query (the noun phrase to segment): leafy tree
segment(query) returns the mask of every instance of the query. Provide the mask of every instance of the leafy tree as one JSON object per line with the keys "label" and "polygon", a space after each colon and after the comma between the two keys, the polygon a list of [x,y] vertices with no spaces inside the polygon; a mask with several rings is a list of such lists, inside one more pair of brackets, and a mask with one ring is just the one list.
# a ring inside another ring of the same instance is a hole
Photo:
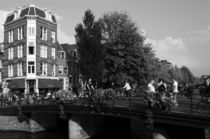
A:
{"label": "leafy tree", "polygon": [[182,69],[180,69],[182,73],[183,79],[184,82],[189,84],[193,84],[195,79],[194,75],[192,73],[188,67],[184,66],[182,67],[180,68]]}
{"label": "leafy tree", "polygon": [[103,82],[108,83],[114,82],[116,85],[121,86],[126,80],[130,80],[132,82],[137,82],[138,84],[142,84],[146,83],[148,78],[150,77],[152,72],[153,66],[150,66],[150,61],[153,56],[152,50],[150,45],[144,45],[145,37],[140,34],[137,26],[127,14],[122,12],[121,13],[117,12],[113,12],[111,13],[107,13],[100,19],[101,25],[102,23],[103,42],[106,49],[105,64],[104,74],[104,78]]}
{"label": "leafy tree", "polygon": [[92,12],[91,10],[87,10],[83,18],[83,24],[81,23],[77,25],[75,29],[76,33],[76,43],[78,46],[78,52],[80,56],[79,61],[79,66],[81,73],[86,81],[88,78],[92,78],[95,83],[101,80],[102,79],[103,65],[104,50],[102,44],[101,45],[102,37],[102,31],[100,23],[97,21],[95,21],[95,17]]}

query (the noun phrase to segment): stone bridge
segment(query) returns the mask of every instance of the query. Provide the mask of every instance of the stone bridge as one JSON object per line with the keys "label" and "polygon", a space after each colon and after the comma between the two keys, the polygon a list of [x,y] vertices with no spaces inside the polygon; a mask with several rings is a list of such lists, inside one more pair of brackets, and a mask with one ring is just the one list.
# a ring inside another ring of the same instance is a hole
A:
{"label": "stone bridge", "polygon": [[[189,106],[181,103],[179,107],[173,108],[169,111],[157,109],[149,109],[142,101],[142,100],[138,102],[134,100],[131,103],[127,100],[120,100],[124,102],[115,102],[116,104],[114,106],[110,105],[99,105],[97,104],[93,105],[71,104],[57,104],[35,105],[31,105],[17,106],[2,109],[0,113],[2,115],[13,115],[17,116],[20,123],[23,122],[27,123],[29,126],[31,131],[39,131],[44,130],[61,131],[65,134],[71,139],[95,138],[99,137],[102,138],[132,138],[141,139],[152,138],[152,136],[163,136],[168,139],[196,138],[203,139],[210,139],[210,119],[208,111],[202,112],[199,110],[189,110]],[[31,120],[36,121],[31,123]]]}

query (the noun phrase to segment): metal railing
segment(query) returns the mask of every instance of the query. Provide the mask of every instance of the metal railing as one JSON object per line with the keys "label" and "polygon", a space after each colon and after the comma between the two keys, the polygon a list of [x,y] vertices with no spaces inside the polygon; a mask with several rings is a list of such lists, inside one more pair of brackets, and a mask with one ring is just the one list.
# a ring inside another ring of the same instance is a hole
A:
{"label": "metal railing", "polygon": [[131,95],[125,96],[123,92],[118,93],[118,95],[114,95],[111,93],[117,93],[115,92],[109,92],[106,94],[96,92],[84,91],[78,95],[79,96],[73,95],[65,96],[61,97],[50,95],[52,96],[27,96],[21,98],[16,96],[1,96],[0,99],[0,106],[1,108],[5,108],[13,106],[17,106],[38,105],[43,105],[41,106],[47,105],[64,104],[68,105],[87,106],[92,106],[90,107],[99,106],[108,107],[112,108],[117,107],[122,107],[130,109],[130,110],[137,109],[143,105],[149,108],[154,109],[172,111],[181,111],[189,113],[199,113],[200,110],[207,111],[205,112],[210,112],[210,106],[208,102],[209,101],[201,101],[208,98],[203,98],[193,91],[186,96],[186,93],[182,92],[181,91],[178,95],[178,100],[179,106],[175,107],[173,101],[173,96],[170,92],[162,93],[149,94],[145,92],[139,93],[139,95],[137,96],[133,96]]}

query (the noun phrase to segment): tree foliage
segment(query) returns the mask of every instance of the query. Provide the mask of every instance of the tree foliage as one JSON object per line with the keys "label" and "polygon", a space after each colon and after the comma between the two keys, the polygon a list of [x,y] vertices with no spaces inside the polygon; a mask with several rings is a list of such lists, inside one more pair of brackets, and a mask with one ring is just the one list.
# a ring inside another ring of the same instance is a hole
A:
{"label": "tree foliage", "polygon": [[89,79],[87,78],[92,78],[94,82],[97,82],[101,80],[102,79],[103,65],[104,50],[103,47],[101,43],[102,37],[102,31],[100,23],[97,21],[95,21],[95,17],[92,12],[93,11],[87,10],[83,18],[83,24],[81,23],[77,25],[75,29],[76,33],[76,43],[78,46],[78,52],[80,56],[79,61],[79,67],[82,74],[85,80]]}
{"label": "tree foliage", "polygon": [[140,84],[145,83],[151,73],[152,67],[148,66],[151,59],[152,54],[151,45],[144,45],[145,37],[140,34],[137,26],[127,14],[122,12],[121,13],[117,12],[113,12],[111,13],[107,13],[100,19],[101,25],[102,23],[103,42],[106,49],[105,61],[104,78],[104,83],[109,83],[113,82],[117,85],[122,85],[125,80],[129,80],[133,82],[135,81]]}
{"label": "tree foliage", "polygon": [[185,81],[185,83],[192,84],[194,83],[195,79],[194,75],[192,73],[188,67],[184,66],[182,67],[180,68],[182,69],[180,69],[182,73],[183,77],[183,81]]}

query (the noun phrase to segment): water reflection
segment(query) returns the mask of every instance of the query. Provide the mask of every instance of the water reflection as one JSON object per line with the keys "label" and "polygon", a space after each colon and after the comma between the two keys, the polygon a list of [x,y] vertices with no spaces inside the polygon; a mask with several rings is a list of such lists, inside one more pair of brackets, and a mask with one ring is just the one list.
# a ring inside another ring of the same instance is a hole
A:
{"label": "water reflection", "polygon": [[3,139],[48,139],[46,138],[55,139],[68,139],[68,136],[62,133],[58,132],[50,132],[48,131],[47,133],[47,131],[36,133],[18,132],[20,131],[16,132],[18,131],[0,131],[0,138]]}

